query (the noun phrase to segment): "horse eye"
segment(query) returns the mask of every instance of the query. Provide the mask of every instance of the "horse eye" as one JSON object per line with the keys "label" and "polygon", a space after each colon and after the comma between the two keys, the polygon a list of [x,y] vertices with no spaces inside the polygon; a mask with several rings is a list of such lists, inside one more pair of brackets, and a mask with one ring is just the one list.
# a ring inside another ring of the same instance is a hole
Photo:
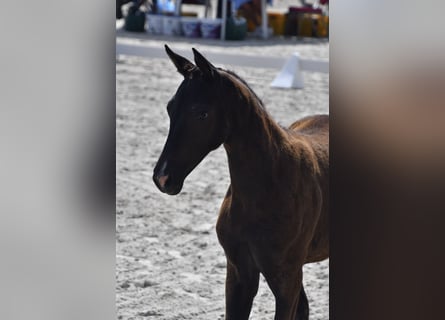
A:
{"label": "horse eye", "polygon": [[199,113],[199,114],[198,118],[202,120],[208,117],[208,113],[206,112],[203,112]]}

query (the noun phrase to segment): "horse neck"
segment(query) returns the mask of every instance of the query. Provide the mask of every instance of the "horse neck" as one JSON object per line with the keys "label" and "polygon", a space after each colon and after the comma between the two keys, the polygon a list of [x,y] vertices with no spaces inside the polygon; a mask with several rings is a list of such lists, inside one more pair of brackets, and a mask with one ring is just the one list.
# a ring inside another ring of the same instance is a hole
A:
{"label": "horse neck", "polygon": [[[232,125],[229,136],[224,144],[227,153],[231,178],[232,189],[239,189],[245,194],[250,192],[260,197],[265,185],[273,184],[273,177],[276,167],[279,163],[285,149],[288,144],[287,134],[269,115],[263,107],[261,102],[251,90],[243,82],[239,81],[234,83],[235,87],[232,95],[228,94],[232,101],[229,101],[231,113],[231,117],[229,120]],[[237,81],[236,78],[231,81]]]}

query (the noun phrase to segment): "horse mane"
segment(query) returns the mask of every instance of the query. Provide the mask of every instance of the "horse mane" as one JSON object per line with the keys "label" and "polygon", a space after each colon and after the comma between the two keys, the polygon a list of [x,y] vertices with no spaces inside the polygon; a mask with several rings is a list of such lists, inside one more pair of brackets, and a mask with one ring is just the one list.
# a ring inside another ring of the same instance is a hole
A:
{"label": "horse mane", "polygon": [[256,119],[257,126],[255,127],[261,131],[257,131],[257,136],[258,138],[263,131],[264,136],[260,140],[271,146],[276,150],[280,150],[284,147],[279,144],[284,143],[283,134],[286,129],[277,123],[267,111],[262,101],[244,79],[243,79],[234,72],[229,70],[219,69],[222,73],[224,78],[233,85],[238,92],[245,100],[246,105],[250,106],[250,112],[247,113],[251,119]]}
{"label": "horse mane", "polygon": [[249,85],[246,81],[233,71],[231,70],[221,69],[219,70],[223,71],[233,77],[244,85],[247,89],[250,94],[256,101],[258,105],[262,110],[266,111],[266,109],[263,102],[257,95]]}

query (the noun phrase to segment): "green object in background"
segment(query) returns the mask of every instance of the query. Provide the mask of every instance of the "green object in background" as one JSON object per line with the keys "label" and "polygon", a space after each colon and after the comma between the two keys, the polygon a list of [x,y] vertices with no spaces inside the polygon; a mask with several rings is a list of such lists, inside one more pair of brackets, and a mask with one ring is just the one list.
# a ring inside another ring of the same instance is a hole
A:
{"label": "green object in background", "polygon": [[139,32],[144,32],[145,30],[145,21],[146,17],[145,13],[140,10],[137,8],[133,9],[133,11],[131,7],[128,13],[128,14],[125,19],[125,23],[124,28],[126,31]]}
{"label": "green object in background", "polygon": [[244,40],[247,34],[247,23],[246,19],[242,17],[238,18],[233,17],[229,17],[226,22],[226,40]]}

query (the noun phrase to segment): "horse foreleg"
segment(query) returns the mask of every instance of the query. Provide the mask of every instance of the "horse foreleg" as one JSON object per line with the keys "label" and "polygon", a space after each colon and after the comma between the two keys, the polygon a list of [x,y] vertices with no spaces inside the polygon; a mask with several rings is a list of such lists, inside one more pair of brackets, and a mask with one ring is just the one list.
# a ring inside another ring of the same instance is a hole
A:
{"label": "horse foreleg", "polygon": [[[273,273],[265,274],[266,280],[275,297],[276,306],[275,307],[275,320],[294,320],[296,319],[301,320],[297,317],[297,313],[300,297],[300,293],[302,286],[302,270],[289,270],[277,269]],[[304,303],[302,309],[302,313],[304,309]]]}
{"label": "horse foreleg", "polygon": [[308,320],[309,318],[309,305],[308,301],[303,285],[301,285],[301,287],[298,304],[297,311],[297,315],[295,319],[296,320]]}
{"label": "horse foreleg", "polygon": [[231,262],[228,261],[227,266],[226,289],[226,320],[248,320],[254,298],[258,290],[259,280],[259,272],[251,268],[244,264],[235,265]]}

